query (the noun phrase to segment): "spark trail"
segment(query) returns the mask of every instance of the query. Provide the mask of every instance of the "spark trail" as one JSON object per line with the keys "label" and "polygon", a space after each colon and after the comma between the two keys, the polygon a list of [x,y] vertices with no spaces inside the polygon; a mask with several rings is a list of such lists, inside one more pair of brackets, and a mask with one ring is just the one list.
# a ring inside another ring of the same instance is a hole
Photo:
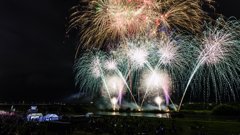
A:
{"label": "spark trail", "polygon": [[[148,91],[150,85],[154,76],[155,73],[156,75],[156,67],[154,71],[149,62],[144,63],[146,64],[151,71],[153,75],[152,75],[149,83],[147,87],[146,91],[144,95],[143,100],[141,104],[141,108],[142,106],[142,105],[144,101],[146,94]],[[166,90],[161,81],[160,80],[160,85],[161,85],[165,94],[166,95],[167,95],[170,100],[170,101],[175,109],[176,110],[177,110],[174,104],[169,95],[166,91]]]}
{"label": "spark trail", "polygon": [[180,102],[179,107],[177,111],[179,112],[179,111],[181,107],[182,102],[185,96],[185,94],[190,83],[192,79],[196,72],[202,64],[203,63],[205,59],[201,59],[203,60],[200,60],[196,67],[195,66],[194,70],[191,75],[185,89],[182,97]]}
{"label": "spark trail", "polygon": [[[114,71],[116,71],[123,81],[125,85],[126,85],[128,90],[133,98],[137,108],[139,108],[132,93],[130,90],[130,89],[127,83],[125,78],[124,78],[122,74],[119,70],[118,68]],[[129,74],[128,73],[128,75],[129,75]]]}
{"label": "spark trail", "polygon": [[[181,100],[179,106],[178,111],[179,111],[189,85],[193,78],[196,73],[200,67],[204,64],[208,65],[207,66],[207,67],[216,66],[219,64],[227,64],[225,61],[230,58],[227,57],[231,56],[230,48],[234,47],[234,36],[227,30],[215,28],[213,29],[212,30],[211,28],[204,32],[205,33],[203,43],[204,47],[200,49],[203,51],[201,51],[196,63],[197,63],[193,70],[186,86]],[[220,71],[220,72],[229,85],[230,86],[230,90],[232,90],[232,89],[228,81],[228,79],[226,79],[224,74]],[[213,82],[214,84],[216,83],[214,82]]]}

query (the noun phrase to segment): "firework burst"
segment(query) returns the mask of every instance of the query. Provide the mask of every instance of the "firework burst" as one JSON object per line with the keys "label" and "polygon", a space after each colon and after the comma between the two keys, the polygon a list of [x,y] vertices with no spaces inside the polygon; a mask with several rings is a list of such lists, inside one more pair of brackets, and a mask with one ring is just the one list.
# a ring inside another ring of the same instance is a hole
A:
{"label": "firework burst", "polygon": [[157,12],[156,21],[156,25],[164,26],[170,28],[184,29],[190,31],[190,32],[194,32],[198,30],[201,30],[203,22],[203,20],[212,20],[208,16],[206,12],[202,10],[201,6],[205,4],[206,4],[211,8],[215,8],[210,4],[215,2],[212,0],[164,0],[160,2],[155,2],[154,5],[158,11]]}
{"label": "firework burst", "polygon": [[200,55],[198,59],[201,60],[203,60],[202,64],[212,65],[217,64],[222,61],[228,57],[227,55],[230,55],[231,51],[231,50],[228,49],[234,47],[234,43],[235,41],[233,36],[230,32],[226,31],[222,31],[215,29],[213,30],[215,31],[207,31],[204,35],[204,37],[203,46],[201,46]]}
{"label": "firework burst", "polygon": [[[92,0],[90,2],[73,7],[73,9],[78,9],[70,15],[69,25],[67,31],[68,34],[72,29],[79,28],[79,45],[77,49],[77,53],[80,46],[91,48],[97,47],[98,48],[105,47],[106,44],[113,43],[117,44],[121,40],[128,38],[134,35],[145,34],[151,32],[153,35],[157,33],[158,27],[173,28],[178,30],[183,29],[187,30],[190,32],[194,32],[197,30],[201,30],[202,26],[202,21],[208,18],[210,19],[204,11],[202,10],[201,5],[208,3],[212,3],[212,0],[147,0]],[[211,9],[213,7],[210,5]]]}
{"label": "firework burst", "polygon": [[91,70],[92,75],[97,78],[100,77],[101,77],[102,74],[101,71],[100,67],[101,68],[100,60],[98,56],[94,56],[92,59],[92,61],[89,67]]}
{"label": "firework burst", "polygon": [[[115,75],[109,75],[111,76],[106,76],[105,78],[108,89],[111,96],[112,97],[118,97],[123,95],[119,95],[121,92],[121,94],[124,93],[122,94],[126,93],[126,87],[124,87],[124,85],[123,80],[119,77]],[[102,96],[106,97],[107,98],[108,98],[108,94],[106,88],[104,87],[100,88],[102,89]]]}
{"label": "firework burst", "polygon": [[105,58],[106,60],[106,55],[104,52],[98,51],[86,51],[86,52],[82,54],[80,58],[76,60],[76,62],[73,67],[75,74],[75,84],[77,87],[78,85],[80,90],[79,94],[82,93],[86,94],[84,95],[89,95],[94,96],[99,90],[99,89],[102,85],[102,81],[101,77],[103,74],[102,68],[102,64],[101,64]]}
{"label": "firework burst", "polygon": [[[169,97],[169,93],[173,90],[184,90],[181,102],[182,102],[188,87],[192,90],[190,96],[202,93],[204,100],[210,97],[210,89],[214,90],[216,102],[221,102],[223,96],[235,100],[238,95],[239,79],[238,74],[240,70],[240,63],[238,59],[240,55],[240,50],[239,46],[240,42],[240,25],[239,21],[234,20],[224,21],[220,17],[213,26],[211,23],[203,25],[203,20],[210,19],[200,6],[206,2],[211,3],[213,0],[112,0],[92,0],[85,6],[87,10],[80,10],[73,13],[70,18],[68,32],[75,27],[79,27],[80,45],[91,48],[97,47],[99,48],[111,45],[110,52],[106,53],[94,50],[83,54],[76,62],[74,66],[76,85],[80,85],[81,91],[92,95],[102,89],[102,94],[110,98],[117,97],[119,102],[121,100],[120,96],[128,90],[134,99],[134,93],[140,92],[143,95],[142,102],[147,98],[155,93],[164,94]],[[180,30],[187,30],[188,32],[182,34]],[[148,83],[143,86],[143,80]],[[188,79],[186,85],[186,78],[190,78]],[[174,29],[174,33],[170,32]],[[144,80],[148,78],[148,81]],[[180,102],[179,110],[181,106]]]}
{"label": "firework burst", "polygon": [[77,11],[73,13],[70,17],[71,18],[69,22],[70,24],[67,31],[68,33],[72,29],[78,27],[81,25],[79,34],[80,36],[80,41],[84,42],[85,47],[91,48],[95,46],[101,47],[105,43],[110,43],[110,41],[116,42],[122,37],[128,37],[134,34],[144,33],[150,29],[155,23],[151,18],[152,13],[150,1],[142,0],[107,0],[101,1],[103,0],[99,0],[95,1],[90,1],[87,7],[87,11]]}
{"label": "firework burst", "polygon": [[[170,80],[167,74],[162,71],[158,71],[158,72],[151,72],[152,71],[146,70],[142,74],[140,80],[141,83],[140,84],[143,84],[141,86],[143,89],[141,89],[142,90],[141,93],[143,93],[144,94],[146,92],[146,97],[149,97],[150,96],[152,97],[152,96],[155,97],[156,95],[163,95],[164,93],[163,89],[169,89],[167,87],[169,87],[169,84],[170,84]],[[150,90],[146,92],[147,87]]]}
{"label": "firework burst", "polygon": [[[216,21],[216,25],[214,26],[210,23],[205,25],[206,29],[203,33],[201,38],[194,39],[196,46],[199,47],[199,54],[196,59],[196,63],[192,72],[190,76],[182,97],[182,101],[189,86],[191,81],[193,82],[191,85],[192,93],[195,97],[196,93],[202,93],[204,100],[209,99],[210,95],[210,89],[214,89],[215,97],[216,102],[221,102],[222,98],[227,96],[230,101],[231,97],[236,102],[236,94],[238,97],[238,92],[237,90],[239,86],[239,81],[238,72],[240,71],[238,59],[239,51],[239,43],[240,45],[238,34],[237,34],[240,26],[238,21],[234,20],[225,22],[221,17]],[[180,110],[181,104],[180,102],[179,110]],[[226,24],[223,27],[222,24]]]}
{"label": "firework burst", "polygon": [[112,60],[109,60],[105,62],[105,66],[104,66],[106,70],[116,70],[117,68],[117,62],[115,60],[111,59]]}
{"label": "firework burst", "polygon": [[147,61],[148,55],[148,54],[147,50],[146,50],[142,48],[132,48],[134,49],[130,49],[128,53],[128,55],[131,61],[133,66],[137,68],[135,69],[142,68]]}

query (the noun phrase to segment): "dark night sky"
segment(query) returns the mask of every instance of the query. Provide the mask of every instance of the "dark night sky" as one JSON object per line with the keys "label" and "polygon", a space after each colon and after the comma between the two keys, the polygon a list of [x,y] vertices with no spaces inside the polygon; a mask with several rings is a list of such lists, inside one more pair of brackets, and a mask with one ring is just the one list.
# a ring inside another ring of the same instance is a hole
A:
{"label": "dark night sky", "polygon": [[[36,102],[61,101],[65,98],[73,94],[78,92],[78,90],[74,88],[74,75],[72,72],[75,50],[75,45],[69,41],[63,44],[67,22],[65,19],[69,14],[69,8],[78,4],[78,0],[26,0],[22,1],[18,0],[8,0],[4,1],[1,1],[0,8],[0,80],[0,101],[29,102]],[[218,0],[216,6],[216,12],[224,15],[227,17],[234,16],[240,19],[239,4],[238,0]]]}

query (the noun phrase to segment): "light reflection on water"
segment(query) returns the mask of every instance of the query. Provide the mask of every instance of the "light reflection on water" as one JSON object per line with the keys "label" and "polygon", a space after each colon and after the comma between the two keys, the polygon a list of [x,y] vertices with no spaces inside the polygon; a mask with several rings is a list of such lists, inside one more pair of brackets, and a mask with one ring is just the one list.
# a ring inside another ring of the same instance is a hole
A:
{"label": "light reflection on water", "polygon": [[97,111],[99,112],[94,112],[95,115],[107,115],[122,116],[131,116],[146,117],[150,117],[165,118],[170,118],[170,113],[153,113],[137,112],[133,113],[119,112],[121,113],[117,112],[105,112]]}

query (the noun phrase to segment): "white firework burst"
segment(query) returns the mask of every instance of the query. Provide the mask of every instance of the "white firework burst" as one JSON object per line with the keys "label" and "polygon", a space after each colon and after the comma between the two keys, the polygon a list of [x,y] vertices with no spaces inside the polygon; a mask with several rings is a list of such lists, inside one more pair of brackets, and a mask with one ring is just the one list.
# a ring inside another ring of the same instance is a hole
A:
{"label": "white firework burst", "polygon": [[113,70],[117,69],[117,62],[114,60],[108,60],[106,61],[104,66],[106,70]]}
{"label": "white firework burst", "polygon": [[147,62],[148,52],[146,49],[140,48],[133,48],[128,52],[128,56],[129,56],[131,61],[133,64],[135,68],[141,68],[145,66],[143,65]]}
{"label": "white firework burst", "polygon": [[221,61],[225,59],[228,54],[229,56],[231,46],[233,45],[233,38],[232,34],[226,31],[219,31],[216,30],[212,31],[208,31],[205,35],[203,43],[203,47],[201,49],[200,55],[198,59],[203,61],[202,64],[212,65],[216,64]]}
{"label": "white firework burst", "polygon": [[93,76],[97,78],[101,76],[101,71],[100,67],[101,69],[100,64],[100,60],[98,56],[95,57],[94,56],[90,65],[91,72],[93,75]]}
{"label": "white firework burst", "polygon": [[170,41],[172,42],[167,43],[159,48],[158,54],[159,52],[161,62],[165,65],[170,65],[171,63],[172,62],[177,60],[178,54],[178,48],[175,44],[175,41]]}

